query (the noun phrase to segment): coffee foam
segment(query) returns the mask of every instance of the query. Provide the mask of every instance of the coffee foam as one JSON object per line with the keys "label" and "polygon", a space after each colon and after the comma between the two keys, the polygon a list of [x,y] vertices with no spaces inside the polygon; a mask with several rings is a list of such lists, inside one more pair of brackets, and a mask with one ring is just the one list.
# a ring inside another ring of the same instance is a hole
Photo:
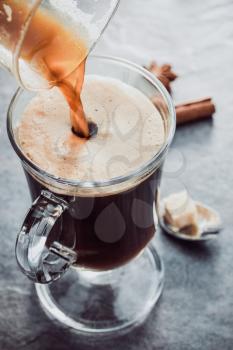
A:
{"label": "coffee foam", "polygon": [[24,112],[17,131],[20,146],[27,157],[42,169],[55,176],[71,180],[90,181],[108,180],[120,176],[124,176],[139,168],[153,157],[161,148],[165,140],[165,132],[162,117],[150,100],[138,90],[118,80],[99,76],[89,75],[85,79],[81,97],[87,118],[95,122],[98,126],[98,134],[87,141],[72,134],[70,122],[70,111],[64,98],[57,88],[41,92],[29,102]]}

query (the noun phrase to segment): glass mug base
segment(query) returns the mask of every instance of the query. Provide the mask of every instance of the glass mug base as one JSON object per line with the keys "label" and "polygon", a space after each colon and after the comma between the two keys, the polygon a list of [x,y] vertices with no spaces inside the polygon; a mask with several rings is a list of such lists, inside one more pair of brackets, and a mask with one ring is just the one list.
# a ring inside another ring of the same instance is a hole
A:
{"label": "glass mug base", "polygon": [[160,297],[163,287],[164,270],[162,262],[158,254],[154,244],[150,244],[137,258],[122,267],[106,272],[93,272],[72,268],[59,280],[51,284],[47,285],[36,284],[36,291],[43,309],[51,319],[58,322],[64,326],[82,334],[91,334],[95,335],[104,334],[108,334],[119,331],[127,331],[142,323],[150,312]]}

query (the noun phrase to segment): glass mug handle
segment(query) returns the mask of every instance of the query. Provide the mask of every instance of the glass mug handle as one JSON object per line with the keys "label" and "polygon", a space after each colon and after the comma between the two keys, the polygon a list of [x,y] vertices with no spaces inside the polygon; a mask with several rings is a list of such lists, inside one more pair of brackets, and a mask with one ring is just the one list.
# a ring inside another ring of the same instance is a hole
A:
{"label": "glass mug handle", "polygon": [[18,264],[21,269],[27,277],[36,283],[46,284],[56,280],[77,260],[77,253],[71,249],[55,241],[48,247],[46,245],[49,236],[55,224],[68,207],[68,203],[60,198],[57,197],[48,191],[42,191],[40,196],[35,201],[27,214],[17,238],[15,251]]}

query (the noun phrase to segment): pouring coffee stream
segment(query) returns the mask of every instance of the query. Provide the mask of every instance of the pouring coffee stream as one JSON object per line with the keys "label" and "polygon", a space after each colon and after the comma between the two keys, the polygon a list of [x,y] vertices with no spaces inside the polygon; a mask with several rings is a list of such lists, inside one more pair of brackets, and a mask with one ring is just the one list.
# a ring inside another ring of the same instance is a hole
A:
{"label": "pouring coffee stream", "polygon": [[[83,107],[81,99],[81,93],[84,79],[85,69],[85,58],[83,61],[74,72],[70,73],[72,74],[66,78],[61,80],[57,80],[55,84],[62,92],[66,99],[70,107],[70,114],[71,128],[73,133],[77,136],[83,138],[88,138],[92,136],[93,132],[93,126],[95,126],[95,130],[97,130],[97,127],[95,123],[91,122],[88,123]],[[56,72],[53,73],[49,68],[50,75],[54,78],[56,77]]]}

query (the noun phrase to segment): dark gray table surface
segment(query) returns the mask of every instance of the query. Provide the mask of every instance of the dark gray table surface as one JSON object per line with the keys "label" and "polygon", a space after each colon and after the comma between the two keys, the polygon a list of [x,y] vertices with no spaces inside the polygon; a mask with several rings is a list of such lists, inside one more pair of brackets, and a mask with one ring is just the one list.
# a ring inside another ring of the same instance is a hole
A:
{"label": "dark gray table surface", "polygon": [[16,86],[12,77],[4,71],[0,71],[0,260],[0,350],[28,349],[32,350],[41,349],[125,349],[134,350],[138,349],[195,350],[233,349],[233,213],[232,187],[233,183],[233,67],[233,0],[198,0],[194,1],[174,0],[128,0],[122,2],[121,8],[98,45],[95,51],[126,57],[140,64],[144,64],[155,58],[160,62],[171,62],[180,78],[173,84],[174,98],[177,101],[209,95],[213,97],[218,109],[213,122],[209,120],[181,127],[177,130],[170,159],[171,164],[182,154],[186,162],[180,178],[194,197],[214,207],[220,212],[225,226],[219,239],[200,245],[187,244],[171,239],[159,232],[156,238],[157,245],[163,258],[166,271],[164,292],[159,302],[144,325],[128,334],[112,339],[101,339],[83,338],[59,328],[48,319],[39,306],[33,285],[19,271],[14,258],[14,247],[16,234],[30,201],[29,195],[21,167],[7,139],[5,128],[6,110]]}

